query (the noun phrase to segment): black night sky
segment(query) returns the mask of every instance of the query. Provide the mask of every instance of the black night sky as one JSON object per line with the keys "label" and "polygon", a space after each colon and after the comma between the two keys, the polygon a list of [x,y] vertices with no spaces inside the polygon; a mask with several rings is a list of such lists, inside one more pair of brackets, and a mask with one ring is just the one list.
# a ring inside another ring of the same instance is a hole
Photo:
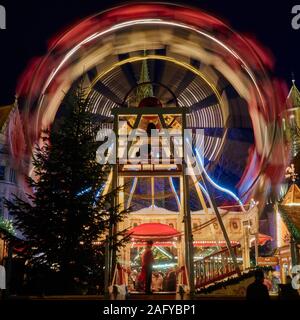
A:
{"label": "black night sky", "polygon": [[[93,0],[56,0],[48,1],[26,0],[0,0],[0,4],[5,6],[7,14],[7,29],[0,32],[0,106],[13,102],[16,84],[18,78],[31,58],[45,54],[47,46],[47,40],[63,29],[90,15],[118,4],[131,3],[137,1]],[[254,36],[261,43],[271,51],[276,61],[275,76],[285,79],[289,85],[293,71],[299,86],[300,84],[300,30],[292,30],[291,21],[293,16],[291,12],[293,6],[300,3],[295,0],[266,1],[260,0],[201,0],[185,1],[171,1],[175,3],[188,4],[208,12],[220,18],[231,25],[236,31]]]}

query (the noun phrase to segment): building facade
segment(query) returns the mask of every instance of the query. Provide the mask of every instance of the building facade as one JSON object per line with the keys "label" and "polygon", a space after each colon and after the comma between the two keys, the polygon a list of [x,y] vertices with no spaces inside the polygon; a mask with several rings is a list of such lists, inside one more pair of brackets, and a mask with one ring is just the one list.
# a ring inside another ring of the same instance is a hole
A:
{"label": "building facade", "polygon": [[[11,218],[8,211],[4,204],[4,199],[12,199],[14,195],[22,199],[26,199],[23,174],[24,174],[24,160],[19,159],[19,155],[17,150],[12,150],[16,146],[20,147],[20,144],[24,144],[24,136],[23,136],[20,116],[18,108],[16,104],[4,107],[0,107],[0,218],[2,229],[2,233],[7,231],[7,226],[11,226]],[[1,265],[6,254],[6,243],[1,236],[0,243],[0,263]]]}

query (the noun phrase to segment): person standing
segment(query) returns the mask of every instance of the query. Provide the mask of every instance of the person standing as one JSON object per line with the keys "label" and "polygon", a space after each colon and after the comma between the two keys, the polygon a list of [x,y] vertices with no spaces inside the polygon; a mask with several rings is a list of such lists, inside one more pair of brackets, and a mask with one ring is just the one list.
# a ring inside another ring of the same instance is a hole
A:
{"label": "person standing", "polygon": [[136,284],[137,280],[138,273],[137,275],[137,270],[133,270],[130,275],[130,277],[132,281],[133,285],[133,289],[136,290],[137,288],[137,282]]}
{"label": "person standing", "polygon": [[280,282],[279,276],[277,276],[277,272],[273,272],[272,275],[272,292],[274,293],[278,293]]}
{"label": "person standing", "polygon": [[255,300],[266,301],[270,299],[268,289],[266,285],[264,283],[264,274],[262,270],[255,270],[255,281],[248,286],[247,288],[247,292],[246,296],[247,300]]}
{"label": "person standing", "polygon": [[154,261],[152,249],[153,241],[149,240],[151,241],[147,241],[147,244],[144,252],[142,258],[142,274],[145,276],[143,277],[145,280],[145,293],[147,294],[151,294],[152,275],[153,263]]}

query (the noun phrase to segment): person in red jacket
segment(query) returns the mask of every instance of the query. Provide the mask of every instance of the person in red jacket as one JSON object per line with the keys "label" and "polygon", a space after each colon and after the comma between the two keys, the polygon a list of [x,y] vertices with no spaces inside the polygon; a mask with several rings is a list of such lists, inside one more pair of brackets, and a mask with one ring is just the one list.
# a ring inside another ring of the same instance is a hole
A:
{"label": "person in red jacket", "polygon": [[144,252],[142,258],[142,267],[140,279],[143,279],[145,282],[145,290],[146,294],[151,294],[152,274],[153,263],[154,261],[152,249],[153,241],[149,240],[151,241],[147,241],[147,244]]}

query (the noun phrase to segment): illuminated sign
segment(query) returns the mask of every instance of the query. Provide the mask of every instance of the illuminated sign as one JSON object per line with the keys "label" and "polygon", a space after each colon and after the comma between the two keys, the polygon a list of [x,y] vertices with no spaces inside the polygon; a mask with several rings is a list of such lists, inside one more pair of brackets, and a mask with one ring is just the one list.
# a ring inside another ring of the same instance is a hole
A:
{"label": "illuminated sign", "polygon": [[260,266],[275,266],[279,264],[278,259],[277,257],[258,257],[257,260],[257,264]]}

